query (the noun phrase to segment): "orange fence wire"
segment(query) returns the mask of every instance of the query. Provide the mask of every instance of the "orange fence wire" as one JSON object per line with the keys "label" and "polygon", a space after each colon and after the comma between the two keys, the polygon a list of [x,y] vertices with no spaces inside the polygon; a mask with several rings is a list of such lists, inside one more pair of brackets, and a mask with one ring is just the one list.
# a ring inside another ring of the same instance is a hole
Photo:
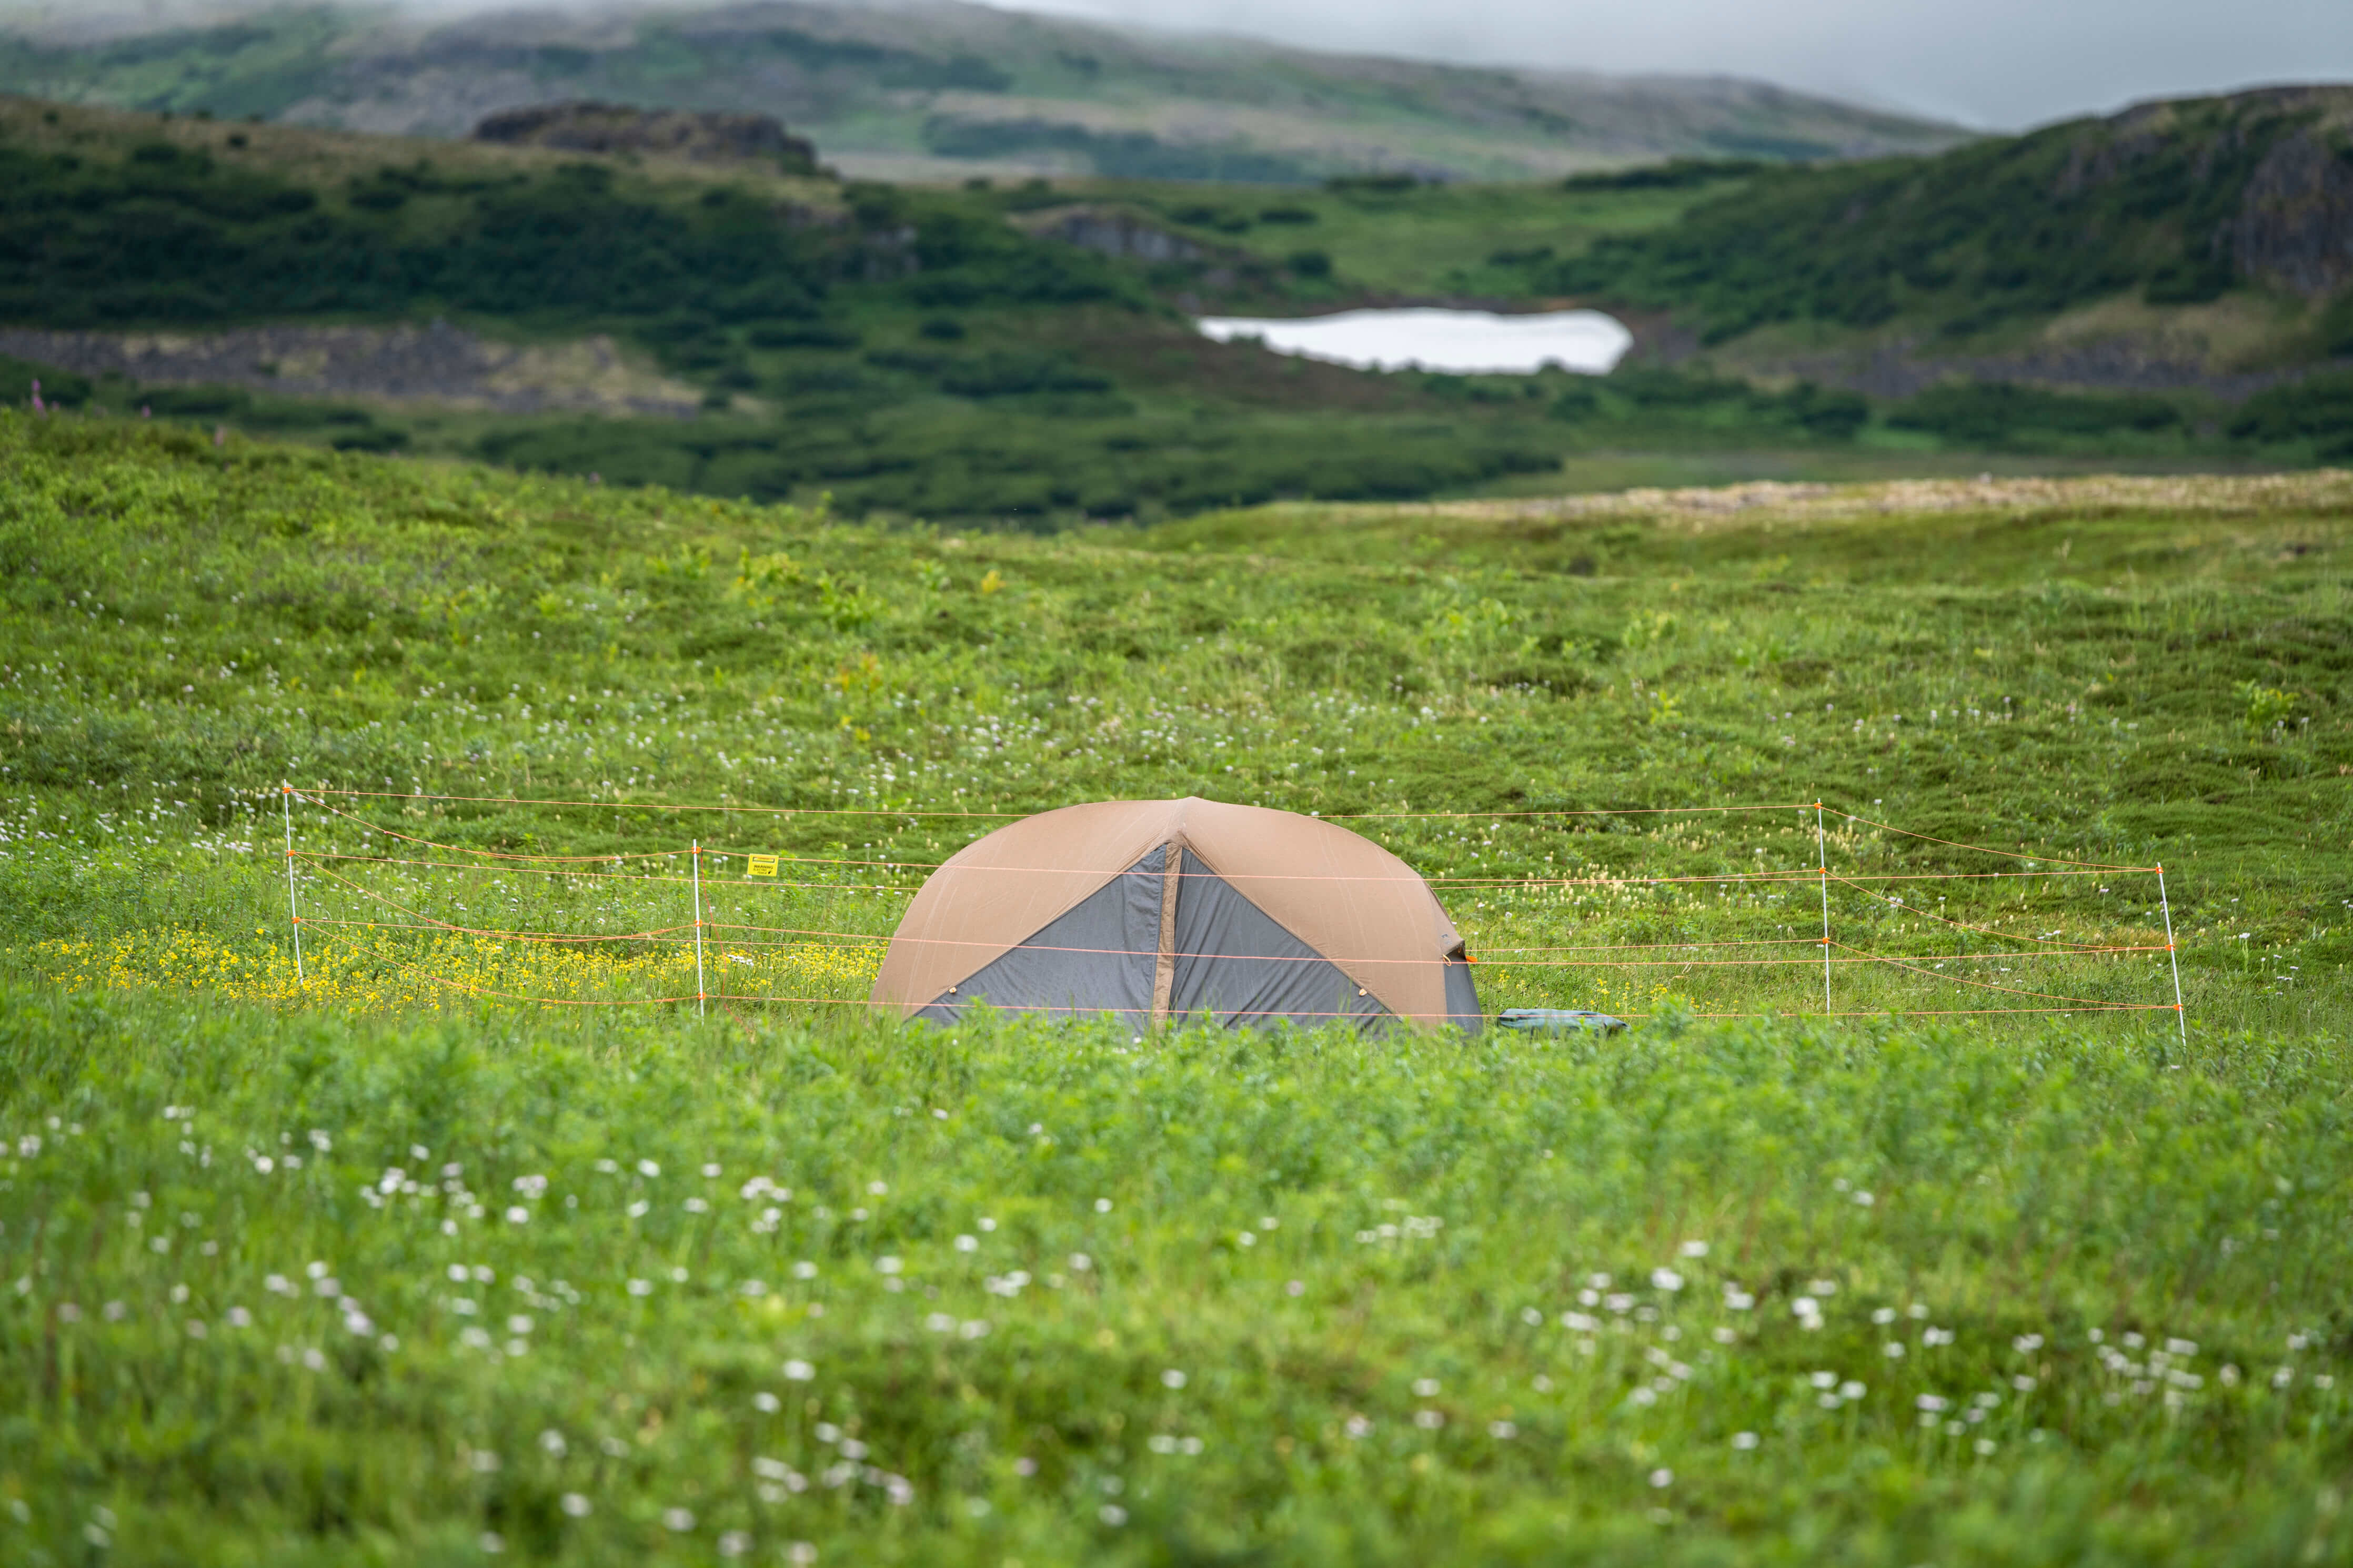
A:
{"label": "orange fence wire", "polygon": [[[2173,942],[2091,942],[2004,931],[1937,912],[1864,885],[1915,881],[2052,879],[2158,872],[2160,868],[2098,862],[1961,843],[1812,802],[1774,805],[1672,806],[1513,811],[1334,814],[1326,821],[1512,819],[1820,811],[1862,826],[1940,847],[2029,863],[2024,870],[1833,872],[1827,867],[1668,876],[1415,876],[1412,880],[1466,890],[1765,885],[1839,885],[1894,910],[2026,949],[1974,953],[1883,954],[1824,936],[1500,948],[1475,961],[1482,967],[1526,970],[1824,968],[1824,1016],[1984,1016],[2012,1013],[2175,1010],[2181,1005],[2071,996],[1981,979],[1944,967],[2014,961],[2176,952]],[[395,921],[295,916],[296,926],[441,986],[488,999],[558,1005],[654,1005],[700,1002],[865,1005],[857,998],[776,996],[699,989],[691,995],[588,999],[510,993],[434,973],[356,939],[362,931],[423,931],[491,941],[575,946],[617,943],[769,948],[857,951],[895,941],[944,941],[702,920],[621,932],[554,931],[473,925],[439,919],[346,877],[328,862],[454,872],[523,874],[612,881],[851,893],[913,893],[913,884],[699,875],[708,860],[748,858],[754,851],[709,847],[573,856],[488,849],[432,839],[384,826],[322,798],[799,816],[1011,819],[1019,812],[745,805],[437,795],[322,789],[285,792],[367,832],[453,860],[292,847],[287,858],[405,918]],[[1833,968],[1875,967],[2055,1006],[1835,1011],[1827,991]],[[780,865],[935,872],[943,862],[781,855]],[[1547,956],[1566,953],[1702,952],[1795,946],[1815,949],[1805,954],[1653,958]],[[1394,882],[1397,878],[1180,872],[1229,881]],[[1193,955],[1259,962],[1420,963],[1433,961],[1253,954]],[[596,868],[681,858],[694,858],[691,875]],[[1049,946],[1044,951],[1129,957],[1155,956],[1140,950]],[[1068,1013],[1069,1007],[997,1005],[996,1011]],[[1070,868],[985,867],[1031,875]],[[1290,1017],[1356,1016],[1285,1010]],[[1699,1017],[1746,1017],[1758,1015],[1704,1013]],[[952,942],[1001,950],[997,943]]]}

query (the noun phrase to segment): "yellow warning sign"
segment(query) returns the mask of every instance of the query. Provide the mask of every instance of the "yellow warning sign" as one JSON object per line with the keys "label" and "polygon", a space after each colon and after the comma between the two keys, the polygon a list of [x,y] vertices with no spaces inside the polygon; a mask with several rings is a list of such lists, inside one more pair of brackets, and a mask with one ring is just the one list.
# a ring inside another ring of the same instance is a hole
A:
{"label": "yellow warning sign", "polygon": [[774,855],[750,855],[747,861],[748,875],[754,877],[776,877],[778,870],[778,857]]}

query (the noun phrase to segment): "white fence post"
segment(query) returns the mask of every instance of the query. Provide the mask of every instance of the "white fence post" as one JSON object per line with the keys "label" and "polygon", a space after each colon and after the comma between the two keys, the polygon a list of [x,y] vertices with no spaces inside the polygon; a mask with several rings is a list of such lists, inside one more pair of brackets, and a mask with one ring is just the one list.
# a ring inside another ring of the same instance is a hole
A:
{"label": "white fence post", "polygon": [[697,839],[691,849],[693,883],[696,963],[698,988],[698,1016],[707,1016],[707,988],[704,976],[703,913],[700,895],[700,847]]}
{"label": "white fence post", "polygon": [[301,943],[301,922],[297,900],[290,812],[292,794],[290,784],[281,781],[281,804],[285,827],[285,861],[290,916],[293,929],[293,948],[298,972],[298,989],[307,989]]}
{"label": "white fence post", "polygon": [[2160,900],[2167,937],[2167,947],[2176,1000],[2175,1005],[2181,1040],[2186,1045],[2186,1017],[2179,973],[2178,955],[2169,912],[2169,899],[2167,893],[2163,867],[2160,863],[2155,868],[2159,879]]}
{"label": "white fence post", "polygon": [[1831,926],[1828,901],[1828,880],[1826,853],[1826,838],[1823,826],[1822,803],[1818,800],[1815,806],[1817,816],[1818,854],[1822,923],[1824,1010],[1826,1018],[1831,1015],[1832,1008],[1831,984]]}

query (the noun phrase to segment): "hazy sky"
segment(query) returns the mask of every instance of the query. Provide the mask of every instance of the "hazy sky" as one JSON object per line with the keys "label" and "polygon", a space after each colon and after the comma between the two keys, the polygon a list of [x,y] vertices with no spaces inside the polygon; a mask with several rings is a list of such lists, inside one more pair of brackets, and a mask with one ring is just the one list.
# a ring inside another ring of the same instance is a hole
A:
{"label": "hazy sky", "polygon": [[2284,81],[2353,80],[2353,0],[995,0],[999,5],[1187,29],[1214,28],[1317,47],[1466,62],[1742,75],[1957,121],[1984,129],[2012,129],[2118,108],[2132,101]]}

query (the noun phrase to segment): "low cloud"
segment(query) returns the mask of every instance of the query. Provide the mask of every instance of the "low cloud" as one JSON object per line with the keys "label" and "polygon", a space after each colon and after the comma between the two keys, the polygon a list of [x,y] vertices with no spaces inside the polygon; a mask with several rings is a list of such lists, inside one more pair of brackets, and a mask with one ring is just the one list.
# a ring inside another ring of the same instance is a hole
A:
{"label": "low cloud", "polygon": [[2256,0],[2226,7],[2197,0],[1992,0],[1962,6],[1936,0],[1788,0],[1769,7],[1746,0],[1654,0],[1643,6],[1581,0],[1485,0],[1476,6],[1436,0],[1026,0],[1018,8],[1172,28],[1221,30],[1313,47],[1473,63],[1534,65],[1577,69],[1738,75],[1997,131],[2110,110],[2144,99],[2218,92],[2277,81],[2353,80],[2353,8],[2343,0]]}

